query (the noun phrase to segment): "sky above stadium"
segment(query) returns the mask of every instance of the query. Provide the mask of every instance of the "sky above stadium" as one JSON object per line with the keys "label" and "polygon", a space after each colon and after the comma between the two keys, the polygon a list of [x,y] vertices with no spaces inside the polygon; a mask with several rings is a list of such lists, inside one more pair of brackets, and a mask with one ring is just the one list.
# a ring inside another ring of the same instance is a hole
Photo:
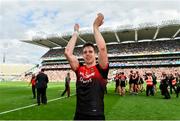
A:
{"label": "sky above stadium", "polygon": [[79,23],[81,28],[92,28],[92,24],[96,14],[100,12],[104,14],[105,20],[103,26],[108,26],[110,27],[120,25],[127,25],[131,24],[135,26],[139,24],[148,22],[152,23],[158,23],[165,20],[171,20],[173,19],[180,20],[180,0],[83,0],[21,0],[0,0],[0,63],[3,63],[3,55],[5,54],[6,59],[6,63],[36,64],[40,63],[40,57],[49,49],[29,44],[19,41],[22,40],[31,40],[33,35],[34,37],[38,33],[44,32],[42,33],[52,34],[68,32],[72,32],[73,30],[74,23]]}

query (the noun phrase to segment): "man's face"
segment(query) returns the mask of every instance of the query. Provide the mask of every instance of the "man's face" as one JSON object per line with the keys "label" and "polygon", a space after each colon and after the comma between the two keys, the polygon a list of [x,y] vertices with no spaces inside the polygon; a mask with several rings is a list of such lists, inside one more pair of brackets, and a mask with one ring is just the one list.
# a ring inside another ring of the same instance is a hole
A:
{"label": "man's face", "polygon": [[95,60],[96,62],[95,56],[95,52],[93,47],[89,46],[88,46],[84,48],[83,51],[83,58],[86,64],[89,65],[94,63]]}

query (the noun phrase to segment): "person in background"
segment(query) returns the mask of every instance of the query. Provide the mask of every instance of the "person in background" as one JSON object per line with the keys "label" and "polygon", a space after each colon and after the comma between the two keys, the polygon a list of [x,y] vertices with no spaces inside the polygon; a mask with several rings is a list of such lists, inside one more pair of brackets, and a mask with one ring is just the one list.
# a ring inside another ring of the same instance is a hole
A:
{"label": "person in background", "polygon": [[175,71],[175,75],[176,87],[177,87],[176,90],[176,97],[178,98],[179,97],[180,89],[180,75],[176,69]]}
{"label": "person in background", "polygon": [[120,75],[120,80],[119,78],[120,82],[120,92],[119,92],[121,96],[124,96],[125,94],[125,89],[127,82],[127,78],[124,73],[125,72],[121,72]]}
{"label": "person in background", "polygon": [[48,77],[44,72],[44,69],[41,69],[41,70],[37,76],[36,77],[36,81],[37,95],[37,104],[40,105],[40,103],[45,104],[47,104],[47,98],[46,94],[47,84],[49,82]]}
{"label": "person in background", "polygon": [[114,78],[115,84],[115,93],[119,93],[118,85],[119,86],[120,85],[119,82],[119,73],[117,72]]}
{"label": "person in background", "polygon": [[153,97],[154,95],[153,84],[152,73],[147,73],[147,75],[145,79],[147,85],[146,88],[146,96],[152,95]]}
{"label": "person in background", "polygon": [[35,74],[32,74],[32,77],[30,82],[29,85],[31,84],[32,89],[33,99],[37,98],[36,97],[36,78]]}
{"label": "person in background", "polygon": [[70,82],[71,78],[70,77],[70,73],[68,72],[66,77],[65,78],[65,89],[61,95],[61,96],[65,96],[63,95],[67,92],[68,97],[70,97]]}
{"label": "person in background", "polygon": [[172,91],[172,88],[176,94],[176,80],[172,73],[168,75],[169,84],[170,90],[170,94],[174,93]]}
{"label": "person in background", "polygon": [[129,93],[132,94],[133,94],[134,90],[133,77],[134,73],[133,75],[133,70],[131,70],[129,76]]}
{"label": "person in background", "polygon": [[161,76],[160,86],[161,94],[164,95],[164,99],[170,99],[171,98],[168,90],[168,78],[166,73],[164,72],[162,72],[162,78]]}
{"label": "person in background", "polygon": [[153,85],[153,90],[155,95],[157,91],[157,85],[156,87],[157,83],[157,78],[154,72],[152,72]]}

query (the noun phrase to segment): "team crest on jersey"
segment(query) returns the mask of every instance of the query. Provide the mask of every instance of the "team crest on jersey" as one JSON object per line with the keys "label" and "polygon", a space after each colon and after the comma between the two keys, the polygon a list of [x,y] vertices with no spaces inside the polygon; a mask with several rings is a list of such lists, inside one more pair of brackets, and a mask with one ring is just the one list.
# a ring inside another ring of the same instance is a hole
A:
{"label": "team crest on jersey", "polygon": [[91,73],[94,72],[94,68],[90,68]]}

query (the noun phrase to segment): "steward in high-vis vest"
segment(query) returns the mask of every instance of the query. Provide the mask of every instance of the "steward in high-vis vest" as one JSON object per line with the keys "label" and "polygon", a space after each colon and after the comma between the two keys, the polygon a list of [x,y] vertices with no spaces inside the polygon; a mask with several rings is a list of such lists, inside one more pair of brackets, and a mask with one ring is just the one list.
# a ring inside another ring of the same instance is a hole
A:
{"label": "steward in high-vis vest", "polygon": [[153,96],[154,96],[153,83],[152,74],[151,73],[147,73],[147,75],[145,79],[147,85],[146,88],[146,96],[152,95]]}

